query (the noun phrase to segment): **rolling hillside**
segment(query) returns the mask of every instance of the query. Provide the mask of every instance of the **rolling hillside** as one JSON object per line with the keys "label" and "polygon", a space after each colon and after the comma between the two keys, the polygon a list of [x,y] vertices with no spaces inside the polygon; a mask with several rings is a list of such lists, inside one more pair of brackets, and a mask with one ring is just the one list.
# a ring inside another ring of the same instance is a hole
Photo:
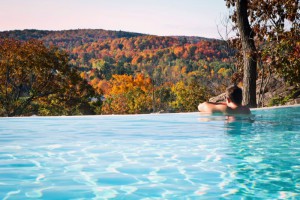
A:
{"label": "rolling hillside", "polygon": [[[82,78],[86,79],[89,84],[101,95],[110,100],[105,102],[102,108],[98,113],[145,113],[158,110],[179,111],[194,111],[197,103],[222,92],[229,83],[231,75],[236,71],[231,59],[232,53],[223,41],[197,37],[175,36],[170,37],[166,36],[159,36],[119,31],[113,31],[86,29],[81,30],[48,31],[38,30],[22,30],[0,32],[0,39],[11,38],[18,40],[25,41],[33,39],[42,41],[48,47],[55,46],[67,52],[69,56],[69,63],[70,67],[78,69]],[[131,108],[127,108],[123,111],[121,105],[117,108],[111,108],[116,105],[125,100],[118,100],[118,95],[125,95],[129,105],[133,101],[142,101],[133,104]],[[108,105],[106,102],[114,102]],[[145,101],[149,103],[140,104]],[[145,98],[142,100],[136,97]],[[143,91],[142,94],[137,91]],[[132,95],[138,95],[133,98]],[[119,87],[123,88],[121,91]]]}

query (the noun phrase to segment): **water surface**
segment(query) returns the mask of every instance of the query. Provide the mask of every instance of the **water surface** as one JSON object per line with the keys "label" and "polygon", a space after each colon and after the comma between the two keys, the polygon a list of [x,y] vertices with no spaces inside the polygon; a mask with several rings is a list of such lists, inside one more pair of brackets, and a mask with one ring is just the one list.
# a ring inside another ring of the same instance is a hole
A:
{"label": "water surface", "polygon": [[300,107],[291,107],[278,109],[258,110],[253,111],[253,117],[231,117],[196,113],[178,114],[163,114],[108,116],[62,117],[0,118],[0,199],[239,199],[243,198],[248,199],[258,198],[265,199],[300,199]]}

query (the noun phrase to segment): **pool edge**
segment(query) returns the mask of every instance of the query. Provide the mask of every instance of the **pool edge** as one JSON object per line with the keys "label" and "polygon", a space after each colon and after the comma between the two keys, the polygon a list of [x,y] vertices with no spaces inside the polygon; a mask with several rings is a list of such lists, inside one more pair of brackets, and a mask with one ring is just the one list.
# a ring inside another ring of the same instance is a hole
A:
{"label": "pool edge", "polygon": [[250,109],[251,111],[260,110],[276,109],[284,108],[295,107],[300,107],[300,104],[296,104],[292,105],[284,105],[276,106],[268,107],[256,108],[252,108]]}

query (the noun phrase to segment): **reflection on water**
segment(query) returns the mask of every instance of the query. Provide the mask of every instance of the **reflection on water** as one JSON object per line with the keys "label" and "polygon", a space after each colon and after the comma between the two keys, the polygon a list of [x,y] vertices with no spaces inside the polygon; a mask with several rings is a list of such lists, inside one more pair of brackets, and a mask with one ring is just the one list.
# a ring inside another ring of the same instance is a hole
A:
{"label": "reflection on water", "polygon": [[198,113],[114,116],[34,118],[0,118],[0,199],[27,199],[31,198],[48,199],[229,199],[299,199],[300,189],[300,130],[300,107],[291,109],[265,110],[254,111],[252,116],[243,116],[206,115]]}
{"label": "reflection on water", "polygon": [[226,116],[225,121],[225,131],[229,134],[250,134],[252,131],[253,125],[255,122],[255,115],[243,115],[245,116],[237,115],[232,115],[230,116]]}
{"label": "reflection on water", "polygon": [[299,141],[300,133],[300,122],[299,124],[300,114],[299,109],[287,108],[279,110],[270,110],[266,111],[262,110],[255,112],[249,119],[240,117],[233,116],[227,117],[225,128],[227,135],[228,143],[232,149],[231,156],[234,151],[234,157],[240,161],[237,164],[230,167],[228,173],[235,173],[235,179],[228,187],[238,187],[237,195],[259,198],[265,198],[270,195],[271,190],[275,198],[282,199],[299,197],[300,187],[299,188],[300,168],[299,162],[300,154],[300,145]]}

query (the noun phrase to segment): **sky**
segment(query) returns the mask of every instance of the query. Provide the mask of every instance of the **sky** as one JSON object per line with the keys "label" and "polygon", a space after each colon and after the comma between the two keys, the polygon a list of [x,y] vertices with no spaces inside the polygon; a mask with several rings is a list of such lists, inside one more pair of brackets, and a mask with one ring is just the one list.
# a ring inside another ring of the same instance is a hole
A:
{"label": "sky", "polygon": [[224,0],[0,0],[0,31],[29,29],[50,30],[86,29],[99,29],[135,32],[149,34],[164,36],[172,36],[176,35],[187,36],[197,36],[211,38],[220,38],[218,31],[218,25],[220,30],[222,19],[229,14]]}

